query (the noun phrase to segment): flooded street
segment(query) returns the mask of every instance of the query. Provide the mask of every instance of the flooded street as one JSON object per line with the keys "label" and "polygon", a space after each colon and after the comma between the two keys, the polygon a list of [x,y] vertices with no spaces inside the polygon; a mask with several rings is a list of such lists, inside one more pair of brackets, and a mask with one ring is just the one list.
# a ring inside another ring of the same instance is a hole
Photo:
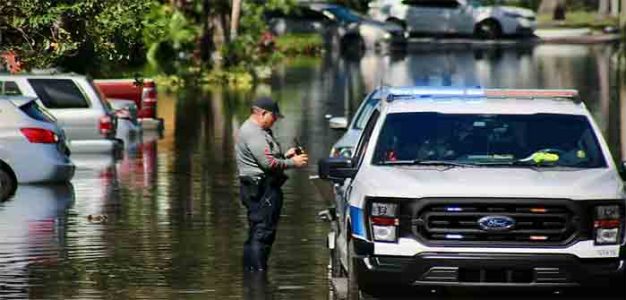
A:
{"label": "flooded street", "polygon": [[[238,187],[233,150],[236,131],[249,114],[249,102],[254,94],[215,89],[184,89],[170,95],[160,91],[158,113],[166,121],[162,137],[146,131],[140,139],[128,141],[124,159],[116,163],[111,157],[76,155],[71,156],[78,168],[70,186],[20,186],[15,197],[0,205],[0,298],[116,299],[131,298],[158,299],[332,299],[328,281],[326,238],[328,224],[318,220],[317,213],[328,205],[307,178],[318,171],[314,162],[305,171],[292,171],[284,188],[285,200],[277,241],[273,248],[266,285],[254,285],[255,278],[242,278],[241,252],[247,231],[245,211],[238,198]],[[383,56],[370,54],[360,59],[344,59],[333,57],[294,59],[278,66],[271,80],[255,89],[257,93],[269,93],[280,102],[285,118],[278,123],[274,132],[285,148],[293,146],[293,138],[297,137],[315,162],[329,153],[330,146],[342,133],[328,128],[326,116],[350,115],[365,95],[382,82],[391,85],[476,86],[502,88],[576,88],[595,117],[609,144],[616,160],[625,159],[626,127],[626,88],[619,66],[624,60],[617,45],[598,45],[474,46],[460,45],[427,49],[410,49],[408,53]]]}

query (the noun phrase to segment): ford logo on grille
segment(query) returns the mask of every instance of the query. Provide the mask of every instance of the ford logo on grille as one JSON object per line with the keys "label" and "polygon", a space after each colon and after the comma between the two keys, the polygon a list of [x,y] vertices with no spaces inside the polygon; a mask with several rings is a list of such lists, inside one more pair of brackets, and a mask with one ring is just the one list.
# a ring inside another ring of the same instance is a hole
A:
{"label": "ford logo on grille", "polygon": [[514,219],[510,217],[504,216],[486,216],[480,219],[479,219],[478,223],[481,229],[487,231],[504,231],[512,229],[516,223]]}

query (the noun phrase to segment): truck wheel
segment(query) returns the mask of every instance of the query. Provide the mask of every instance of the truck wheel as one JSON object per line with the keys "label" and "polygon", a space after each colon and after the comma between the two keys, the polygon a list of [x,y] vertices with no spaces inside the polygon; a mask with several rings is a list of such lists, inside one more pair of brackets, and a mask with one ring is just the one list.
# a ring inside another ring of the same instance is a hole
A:
{"label": "truck wheel", "polygon": [[499,39],[502,35],[502,30],[500,24],[496,21],[492,19],[483,21],[476,26],[475,30],[475,34],[478,38],[485,39]]}
{"label": "truck wheel", "polygon": [[348,250],[347,277],[347,300],[357,300],[362,299],[357,276],[356,267],[354,264],[353,255],[354,257],[354,247],[352,239],[348,244]]}
{"label": "truck wheel", "polygon": [[0,169],[0,201],[2,201],[6,200],[15,193],[15,192],[17,188],[17,183],[13,177],[5,170],[1,168]]}

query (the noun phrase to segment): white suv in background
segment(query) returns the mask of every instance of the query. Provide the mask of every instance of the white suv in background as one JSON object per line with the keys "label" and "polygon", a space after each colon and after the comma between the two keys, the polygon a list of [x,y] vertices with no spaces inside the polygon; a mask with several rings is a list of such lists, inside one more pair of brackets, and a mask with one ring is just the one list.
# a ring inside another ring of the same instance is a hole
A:
{"label": "white suv in background", "polygon": [[333,222],[328,242],[332,257],[332,275],[348,275],[348,299],[358,299],[360,292],[383,293],[394,290],[396,286],[449,287],[554,288],[599,285],[603,294],[611,292],[625,293],[624,278],[626,251],[624,235],[626,212],[622,167],[618,168],[612,158],[609,149],[592,117],[574,90],[506,90],[413,87],[409,88],[382,88],[380,101],[366,122],[352,157],[330,157],[319,162],[319,178],[335,182],[335,202],[328,215]]}
{"label": "white suv in background", "polygon": [[493,6],[484,6],[483,1],[477,0],[375,0],[370,2],[368,14],[375,20],[399,24],[412,34],[439,35],[474,35],[481,38],[493,39],[505,36],[532,36],[536,27],[536,14],[531,10],[523,8],[497,5]]}
{"label": "white suv in background", "polygon": [[69,141],[70,150],[75,153],[111,153],[118,156],[123,149],[123,142],[116,137],[118,119],[110,105],[103,97],[98,89],[88,77],[74,74],[60,75],[21,74],[17,75],[0,75],[0,83],[6,87],[10,87],[13,95],[20,95],[39,98],[45,107],[50,111],[66,134]]}

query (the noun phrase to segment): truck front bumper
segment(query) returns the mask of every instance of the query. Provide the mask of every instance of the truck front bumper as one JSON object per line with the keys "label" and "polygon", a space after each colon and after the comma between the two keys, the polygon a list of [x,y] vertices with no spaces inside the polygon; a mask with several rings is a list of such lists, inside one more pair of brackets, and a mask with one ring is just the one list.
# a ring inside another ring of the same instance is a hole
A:
{"label": "truck front bumper", "polygon": [[624,258],[600,259],[580,259],[572,255],[560,254],[478,254],[456,253],[423,253],[413,257],[358,255],[354,258],[360,285],[367,286],[392,285],[415,286],[482,287],[540,288],[552,288],[597,285],[602,286],[609,285],[612,279],[617,278],[624,273]]}

